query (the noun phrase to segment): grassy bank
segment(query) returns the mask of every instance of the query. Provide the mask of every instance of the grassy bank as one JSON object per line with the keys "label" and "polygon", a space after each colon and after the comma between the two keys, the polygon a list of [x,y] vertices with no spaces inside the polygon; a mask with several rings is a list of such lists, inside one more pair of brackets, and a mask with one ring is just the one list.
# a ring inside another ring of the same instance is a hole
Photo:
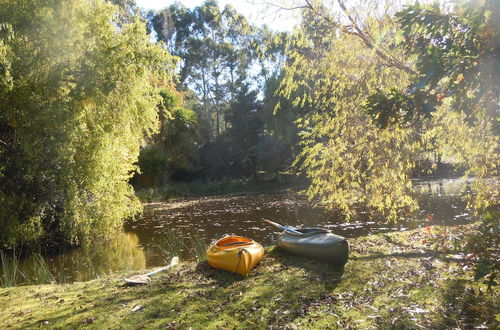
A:
{"label": "grassy bank", "polygon": [[124,273],[91,281],[66,285],[43,285],[0,289],[0,324],[4,327],[49,327],[140,328],[144,327],[181,328],[284,328],[448,328],[453,327],[466,328],[483,325],[490,327],[498,326],[499,298],[498,288],[488,291],[485,285],[471,280],[472,272],[463,265],[461,257],[447,238],[454,237],[461,231],[470,229],[470,226],[458,227],[432,227],[430,233],[425,229],[399,233],[383,234],[351,240],[351,256],[343,271],[301,258],[289,256],[276,249],[270,249],[264,260],[247,278],[212,269],[204,263],[183,263],[175,269],[158,276],[149,285],[141,287],[125,287],[121,279]]}

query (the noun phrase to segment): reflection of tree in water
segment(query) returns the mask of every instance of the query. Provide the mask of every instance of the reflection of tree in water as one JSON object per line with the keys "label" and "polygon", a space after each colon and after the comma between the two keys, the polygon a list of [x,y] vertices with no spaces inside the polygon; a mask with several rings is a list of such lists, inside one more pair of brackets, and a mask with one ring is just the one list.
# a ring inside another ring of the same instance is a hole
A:
{"label": "reflection of tree in water", "polygon": [[[92,245],[71,250],[51,258],[50,265],[54,278],[59,282],[81,281],[95,278],[98,275],[121,271],[144,269],[147,261],[149,266],[162,266],[166,262],[162,251],[167,245],[159,238],[165,238],[169,229],[175,233],[174,237],[184,240],[186,247],[179,240],[180,248],[186,250],[179,255],[184,258],[197,258],[190,242],[197,241],[206,243],[227,233],[235,233],[252,238],[264,244],[272,244],[271,234],[273,230],[262,225],[261,218],[269,218],[291,226],[314,227],[324,227],[349,238],[382,231],[399,230],[400,227],[413,228],[424,225],[455,225],[472,221],[470,211],[466,209],[465,193],[470,190],[470,183],[463,180],[441,180],[428,182],[417,182],[415,186],[420,206],[420,212],[401,220],[396,224],[377,224],[368,220],[368,214],[361,209],[358,216],[349,223],[344,223],[340,211],[327,211],[320,207],[313,207],[314,202],[308,202],[304,196],[289,194],[282,194],[226,197],[222,198],[206,198],[182,203],[160,204],[146,210],[146,214],[138,221],[126,227],[131,233],[120,232],[108,240],[96,242]],[[30,268],[34,263],[25,261],[24,269]],[[159,250],[156,245],[161,245]]]}
{"label": "reflection of tree in water", "polygon": [[[145,269],[146,263],[146,258],[144,252],[140,246],[138,236],[134,233],[126,233],[121,231],[104,240],[98,240],[88,245],[67,251],[64,253],[51,257],[49,262],[51,270],[56,281],[60,282],[83,281],[95,278],[102,275],[117,271]],[[27,259],[24,263],[26,268],[33,264],[33,260]]]}
{"label": "reflection of tree in water", "polygon": [[444,196],[446,195],[445,192],[444,188],[443,183],[441,180],[438,184],[438,195],[440,196]]}

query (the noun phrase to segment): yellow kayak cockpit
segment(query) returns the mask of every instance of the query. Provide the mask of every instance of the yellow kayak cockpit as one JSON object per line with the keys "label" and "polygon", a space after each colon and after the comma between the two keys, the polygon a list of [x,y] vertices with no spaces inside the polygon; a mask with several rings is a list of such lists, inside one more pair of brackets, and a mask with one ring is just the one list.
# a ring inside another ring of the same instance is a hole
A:
{"label": "yellow kayak cockpit", "polygon": [[229,271],[245,276],[260,262],[264,255],[264,248],[258,243],[248,238],[232,235],[228,235],[215,242],[208,247],[206,254],[208,262],[212,267]]}

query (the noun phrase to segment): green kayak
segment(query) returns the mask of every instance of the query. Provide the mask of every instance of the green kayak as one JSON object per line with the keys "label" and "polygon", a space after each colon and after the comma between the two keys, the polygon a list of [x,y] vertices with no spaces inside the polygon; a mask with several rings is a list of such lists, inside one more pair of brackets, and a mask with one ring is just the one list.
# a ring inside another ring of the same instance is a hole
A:
{"label": "green kayak", "polygon": [[343,265],[347,262],[349,249],[349,245],[347,241],[344,237],[334,234],[327,230],[319,228],[293,228],[297,231],[301,232],[303,234],[297,234],[286,231],[282,232],[278,238],[277,245],[281,248],[293,254],[318,259],[339,265]]}

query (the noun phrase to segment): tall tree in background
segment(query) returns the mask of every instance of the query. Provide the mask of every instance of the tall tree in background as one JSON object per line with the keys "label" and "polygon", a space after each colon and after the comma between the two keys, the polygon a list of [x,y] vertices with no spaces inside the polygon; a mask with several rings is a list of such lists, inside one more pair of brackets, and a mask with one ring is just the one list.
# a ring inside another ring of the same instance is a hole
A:
{"label": "tall tree in background", "polygon": [[241,171],[246,176],[255,174],[256,168],[256,146],[262,133],[263,123],[261,118],[262,106],[261,102],[257,98],[257,91],[250,91],[248,86],[243,86],[240,90],[231,104],[226,117],[229,126],[227,133],[231,138],[231,147],[235,151],[231,153],[236,157],[231,161],[237,169],[237,172]]}
{"label": "tall tree in background", "polygon": [[246,80],[248,67],[250,63],[249,57],[250,53],[249,48],[250,42],[248,35],[252,29],[245,18],[228,5],[223,9],[219,8],[216,1],[207,1],[200,6],[190,10],[177,3],[160,12],[156,13],[153,19],[153,26],[158,35],[158,39],[165,42],[169,51],[173,54],[181,58],[180,83],[194,89],[200,97],[202,103],[205,116],[212,128],[212,138],[218,136],[225,129],[224,114],[230,102],[234,99],[240,84]]}
{"label": "tall tree in background", "polygon": [[[91,236],[104,234],[121,225],[123,219],[136,213],[141,208],[128,181],[134,169],[140,147],[145,135],[149,135],[157,129],[157,105],[161,100],[158,87],[168,88],[170,75],[174,66],[172,58],[166,51],[148,41],[145,24],[136,17],[129,22],[117,21],[117,7],[100,0],[88,1],[69,0],[62,2],[53,0],[35,1],[4,1],[0,2],[1,31],[0,52],[1,85],[0,90],[0,125],[1,129],[0,162],[0,243],[13,245],[49,240],[76,244]],[[5,33],[6,22],[11,33]]]}
{"label": "tall tree in background", "polygon": [[278,76],[285,63],[286,58],[285,54],[285,50],[290,36],[290,32],[275,32],[271,30],[266,26],[254,30],[251,41],[252,44],[251,49],[256,63],[260,69],[260,71],[256,78],[260,80],[260,85],[264,90],[268,81]]}

